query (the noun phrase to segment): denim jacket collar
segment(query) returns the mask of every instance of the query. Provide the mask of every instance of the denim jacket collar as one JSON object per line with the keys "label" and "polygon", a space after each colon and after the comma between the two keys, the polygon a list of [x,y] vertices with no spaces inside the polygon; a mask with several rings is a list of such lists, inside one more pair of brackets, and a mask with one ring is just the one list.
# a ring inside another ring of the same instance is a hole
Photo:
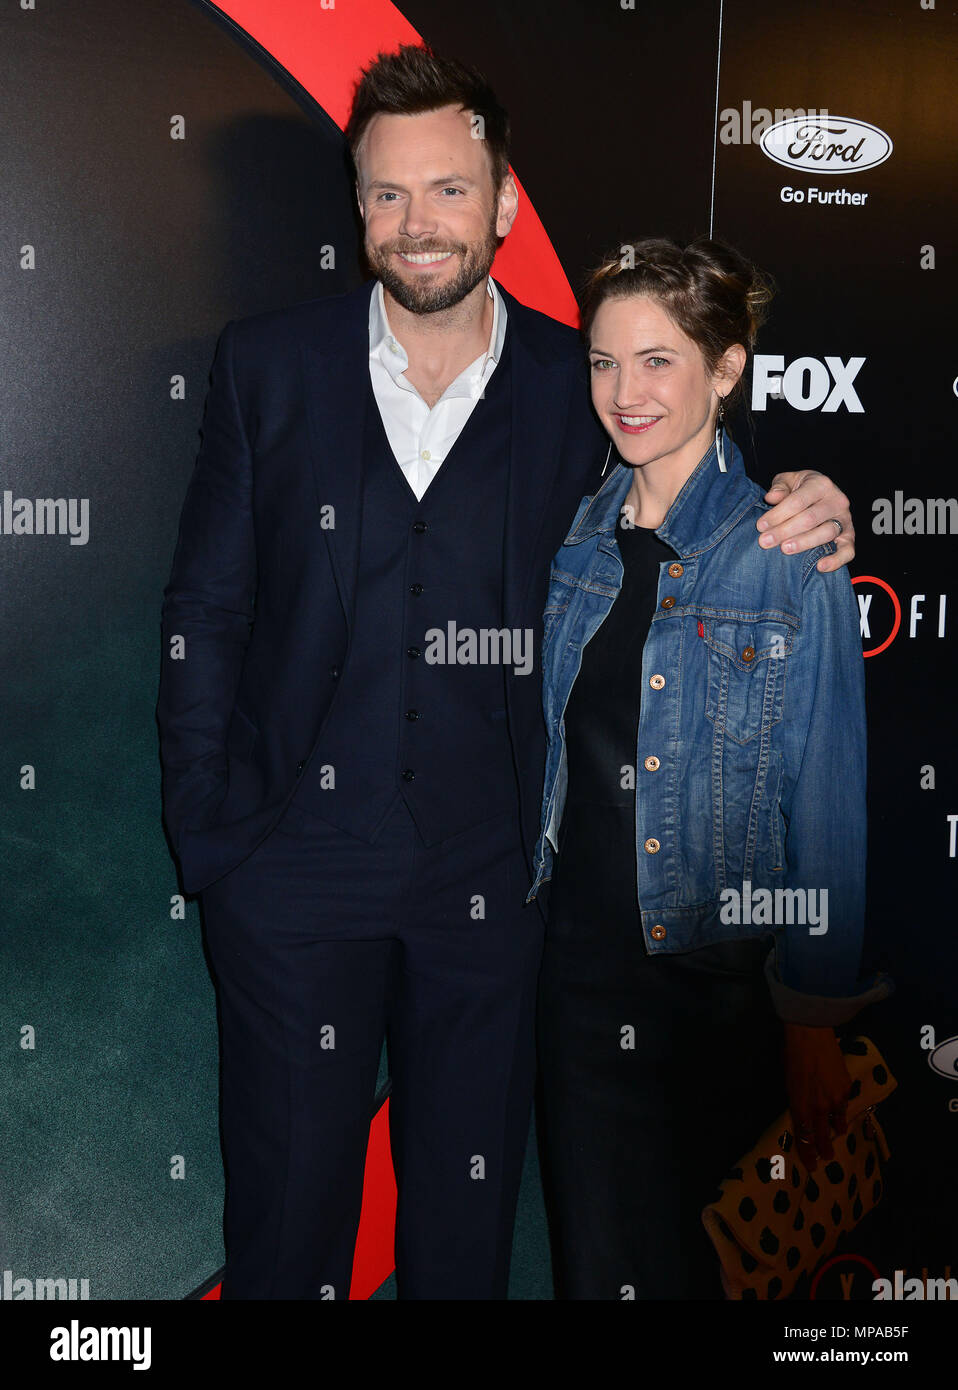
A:
{"label": "denim jacket collar", "polygon": [[[755,502],[755,486],[746,476],[741,452],[723,429],[726,472],[719,470],[714,442],[683,486],[655,534],[681,556],[687,557],[708,549],[717,543]],[[566,538],[564,544],[576,544],[600,534],[613,534],[632,480],[633,467],[619,462],[616,469],[597,492]]]}

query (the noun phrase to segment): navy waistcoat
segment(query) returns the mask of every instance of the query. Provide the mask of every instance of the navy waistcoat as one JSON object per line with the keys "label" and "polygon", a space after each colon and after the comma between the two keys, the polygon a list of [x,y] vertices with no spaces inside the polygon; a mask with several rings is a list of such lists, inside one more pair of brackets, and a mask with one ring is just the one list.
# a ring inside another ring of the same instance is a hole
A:
{"label": "navy waistcoat", "polygon": [[392,454],[372,388],[368,381],[364,439],[364,485],[358,583],[350,643],[330,713],[292,799],[299,808],[371,843],[399,797],[403,797],[426,845],[433,845],[501,813],[517,809],[517,784],[506,720],[504,664],[523,664],[502,626],[503,539],[508,481],[512,398],[508,327],[503,354],[463,429],[422,498],[417,500]]}

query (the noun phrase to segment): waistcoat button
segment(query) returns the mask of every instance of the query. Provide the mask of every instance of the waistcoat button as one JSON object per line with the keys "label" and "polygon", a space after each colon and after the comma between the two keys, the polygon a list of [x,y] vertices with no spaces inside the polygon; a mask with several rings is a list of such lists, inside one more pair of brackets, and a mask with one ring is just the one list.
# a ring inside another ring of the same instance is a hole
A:
{"label": "waistcoat button", "polygon": [[417,521],[413,524],[412,529],[416,534],[421,534],[427,531],[427,524],[422,521]]}
{"label": "waistcoat button", "polygon": [[645,759],[644,764],[646,770],[655,771],[659,769],[660,765],[659,759],[655,755],[650,755]]}
{"label": "waistcoat button", "polygon": [[680,577],[684,572],[684,566],[679,563],[671,563],[668,568],[668,573],[671,578]]}
{"label": "waistcoat button", "polygon": [[412,782],[415,777],[414,771],[410,769],[405,769],[402,774],[402,779],[407,782]]}
{"label": "waistcoat button", "polygon": [[659,851],[660,847],[660,843],[657,839],[650,837],[645,840],[644,847],[647,853],[653,854]]}
{"label": "waistcoat button", "polygon": [[665,684],[665,678],[660,674],[654,674],[649,681],[650,687],[656,690],[659,690],[663,688]]}

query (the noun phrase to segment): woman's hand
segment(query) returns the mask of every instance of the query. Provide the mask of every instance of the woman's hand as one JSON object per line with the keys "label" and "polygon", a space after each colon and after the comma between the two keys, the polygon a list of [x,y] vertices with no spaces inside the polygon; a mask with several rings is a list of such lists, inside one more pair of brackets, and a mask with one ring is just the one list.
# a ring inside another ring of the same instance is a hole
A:
{"label": "woman's hand", "polygon": [[786,1084],[795,1131],[798,1155],[807,1171],[815,1171],[819,1156],[827,1161],[834,1156],[830,1131],[840,1134],[847,1130],[846,1105],[852,1082],[834,1030],[829,1027],[816,1027],[787,1023],[784,1027]]}
{"label": "woman's hand", "polygon": [[[855,534],[847,496],[826,476],[814,470],[779,472],[765,495],[765,501],[776,504],[755,523],[761,533],[759,544],[764,547],[780,544],[786,553],[802,552],[829,541],[836,541],[837,551],[818,560],[816,568],[822,572],[836,570],[849,563],[855,553]],[[832,523],[833,518],[842,523],[841,533]]]}

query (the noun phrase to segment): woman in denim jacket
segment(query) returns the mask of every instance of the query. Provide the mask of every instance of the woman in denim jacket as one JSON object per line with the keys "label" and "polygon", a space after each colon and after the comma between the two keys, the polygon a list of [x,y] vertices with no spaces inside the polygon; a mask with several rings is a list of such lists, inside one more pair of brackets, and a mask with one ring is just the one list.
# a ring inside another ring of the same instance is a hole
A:
{"label": "woman in denim jacket", "polygon": [[815,567],[833,544],[793,556],[756,547],[755,520],[767,506],[723,426],[771,291],[768,281],[735,251],[704,239],[687,247],[651,239],[610,257],[589,282],[581,320],[589,345],[593,402],[620,460],[594,497],[585,497],[553,565],[543,638],[544,709],[550,743],[531,900],[549,879],[549,923],[539,994],[543,1158],[559,1298],[721,1298],[718,1264],[699,1217],[721,1180],[779,1110],[790,1103],[805,1168],[832,1156],[829,1132],[843,1132],[849,1078],[834,1030],[889,987],[859,983],[865,872],[865,710],[858,613],[848,574]]}

